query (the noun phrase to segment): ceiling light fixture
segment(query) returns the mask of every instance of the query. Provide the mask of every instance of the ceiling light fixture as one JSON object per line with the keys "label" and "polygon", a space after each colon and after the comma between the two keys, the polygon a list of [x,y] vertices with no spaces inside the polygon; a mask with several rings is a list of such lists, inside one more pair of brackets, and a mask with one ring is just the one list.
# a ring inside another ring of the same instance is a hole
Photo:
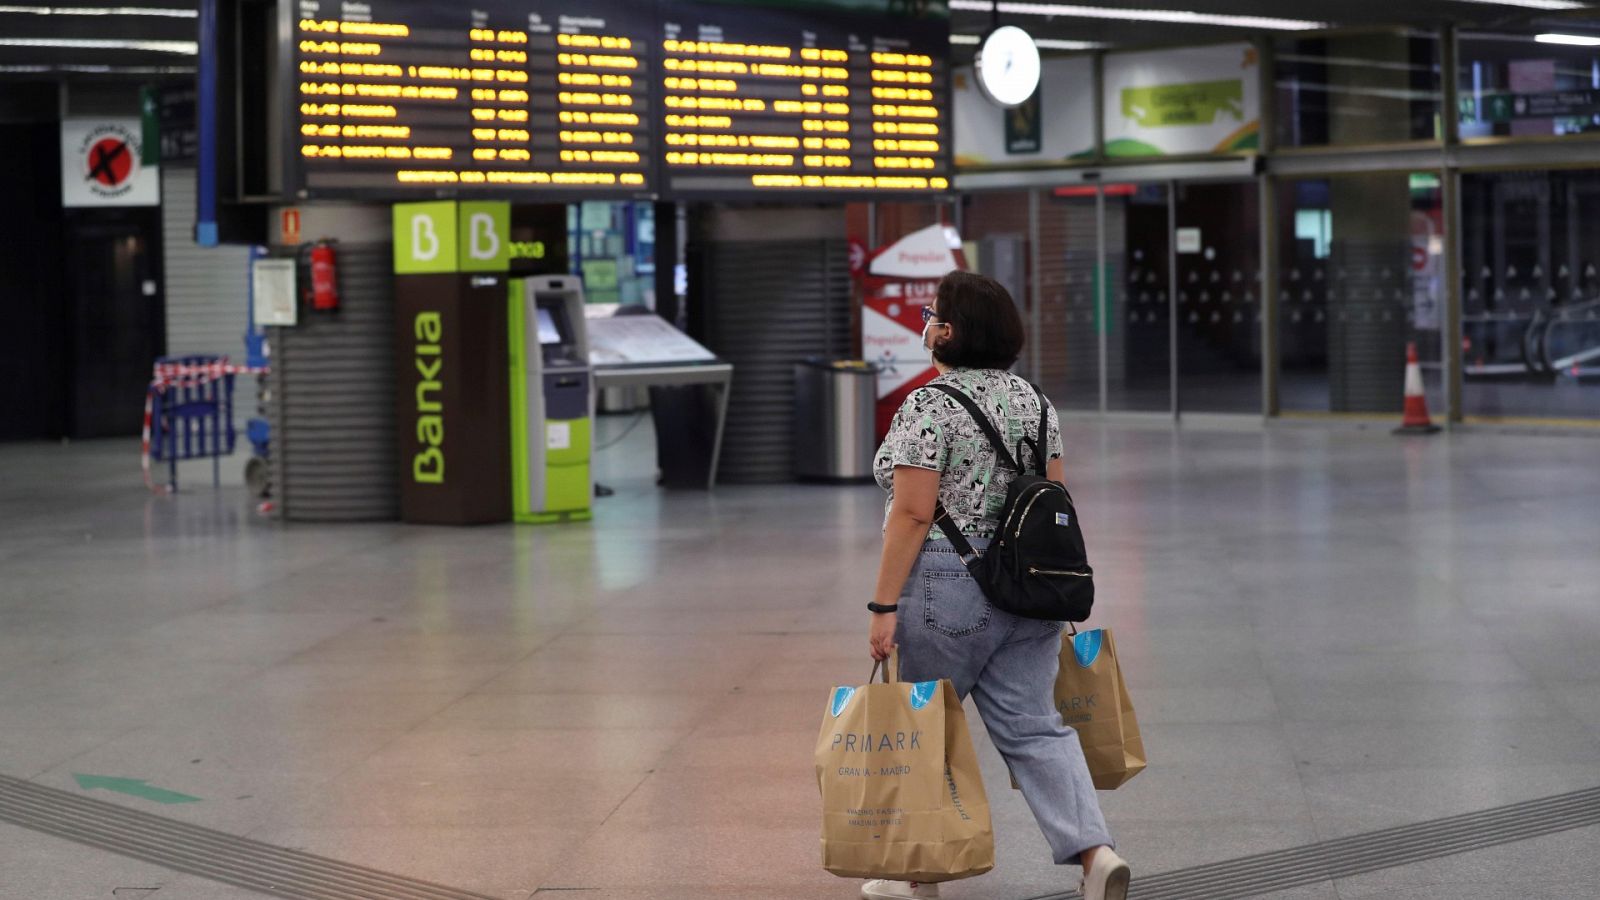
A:
{"label": "ceiling light fixture", "polygon": [[1097,42],[1039,38],[1035,38],[1036,45],[1042,49],[1067,50],[1086,50],[1097,49],[1107,45]]}
{"label": "ceiling light fixture", "polygon": [[119,7],[59,7],[35,5],[0,4],[0,14],[65,15],[88,16],[110,16],[114,15],[167,17],[172,18],[198,18],[198,11],[191,9],[123,6]]}
{"label": "ceiling light fixture", "polygon": [[0,37],[0,46],[84,49],[99,49],[162,52],[186,55],[197,55],[199,45],[194,41],[159,40],[89,39],[57,38],[22,38]]}
{"label": "ceiling light fixture", "polygon": [[1600,37],[1559,33],[1542,33],[1536,35],[1534,39],[1537,43],[1589,47],[1600,46]]}
{"label": "ceiling light fixture", "polygon": [[89,74],[185,75],[195,73],[196,68],[192,66],[119,66],[88,64],[63,64],[55,65],[33,64],[20,64],[18,65],[0,65],[0,74],[34,74],[67,72]]}
{"label": "ceiling light fixture", "polygon": [[1554,11],[1559,10],[1570,10],[1588,8],[1589,4],[1572,0],[1453,0],[1457,2],[1472,3],[1483,5],[1507,6]]}
{"label": "ceiling light fixture", "polygon": [[[1269,17],[1214,14],[1183,10],[1131,9],[1030,2],[992,2],[988,0],[950,0],[950,9],[974,12],[991,12],[998,8],[999,12],[1008,14],[1150,22],[1288,31],[1307,31],[1329,28],[1328,22]],[[1565,2],[1565,0],[1548,0],[1548,2]]]}
{"label": "ceiling light fixture", "polygon": [[[1044,38],[1035,38],[1034,42],[1040,49],[1063,50],[1089,50],[1102,48],[1108,45],[1097,42],[1068,40]],[[949,42],[953,45],[978,45],[981,41],[981,35],[952,33]]]}

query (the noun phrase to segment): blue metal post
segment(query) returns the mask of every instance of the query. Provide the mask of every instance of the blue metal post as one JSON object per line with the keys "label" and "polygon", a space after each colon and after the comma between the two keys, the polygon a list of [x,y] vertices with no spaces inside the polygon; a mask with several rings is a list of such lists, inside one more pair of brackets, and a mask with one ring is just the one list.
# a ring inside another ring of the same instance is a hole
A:
{"label": "blue metal post", "polygon": [[218,124],[217,120],[219,51],[218,28],[218,0],[200,0],[198,10],[199,37],[197,83],[198,105],[197,114],[198,148],[197,198],[195,240],[200,246],[213,247],[219,244],[217,209]]}

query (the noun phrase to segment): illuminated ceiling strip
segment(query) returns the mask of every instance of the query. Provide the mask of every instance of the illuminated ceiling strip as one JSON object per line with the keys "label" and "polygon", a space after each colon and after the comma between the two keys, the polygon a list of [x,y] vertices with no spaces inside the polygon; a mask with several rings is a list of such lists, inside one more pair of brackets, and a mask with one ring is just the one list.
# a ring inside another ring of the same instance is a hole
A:
{"label": "illuminated ceiling strip", "polygon": [[[987,0],[950,0],[950,9],[956,10],[988,13],[997,5],[1001,13],[1022,15],[1152,22],[1290,31],[1306,31],[1329,28],[1331,24],[1326,22],[1269,17],[1214,14],[1183,10],[1129,9],[1032,2],[991,2]],[[1548,2],[1566,2],[1566,0],[1548,0]]]}
{"label": "illuminated ceiling strip", "polygon": [[[1045,38],[1035,38],[1034,43],[1041,49],[1066,50],[1088,50],[1100,48],[1107,45],[1097,42],[1065,40]],[[951,34],[949,42],[953,45],[978,45],[981,41],[981,36],[966,34]]]}
{"label": "illuminated ceiling strip", "polygon": [[1045,38],[1036,38],[1034,42],[1040,49],[1075,50],[1084,50],[1095,49],[1108,46],[1102,43],[1085,41],[1064,40]]}
{"label": "illuminated ceiling strip", "polygon": [[195,73],[196,68],[192,66],[119,66],[84,64],[63,64],[59,65],[27,64],[25,65],[0,65],[0,74],[70,72],[88,74],[131,74],[154,75],[178,75]]}
{"label": "illuminated ceiling strip", "polygon": [[0,14],[65,15],[90,16],[109,16],[113,15],[165,17],[172,18],[198,18],[197,10],[189,9],[121,6],[122,7],[60,7],[29,5],[0,4]]}
{"label": "illuminated ceiling strip", "polygon": [[196,41],[112,39],[34,38],[20,38],[0,37],[0,46],[84,49],[100,49],[163,52],[187,55],[197,55],[198,45]]}
{"label": "illuminated ceiling strip", "polygon": [[1570,0],[1452,0],[1457,2],[1485,5],[1506,6],[1545,10],[1569,10],[1589,8],[1589,4]]}
{"label": "illuminated ceiling strip", "polygon": [[1535,36],[1534,40],[1539,43],[1588,47],[1600,46],[1600,37],[1573,34],[1551,33],[1542,33]]}
{"label": "illuminated ceiling strip", "polygon": [[1279,53],[1274,56],[1275,61],[1288,62],[1300,62],[1318,65],[1411,72],[1436,72],[1436,67],[1427,63],[1415,64],[1390,62],[1359,57],[1328,56],[1312,54]]}

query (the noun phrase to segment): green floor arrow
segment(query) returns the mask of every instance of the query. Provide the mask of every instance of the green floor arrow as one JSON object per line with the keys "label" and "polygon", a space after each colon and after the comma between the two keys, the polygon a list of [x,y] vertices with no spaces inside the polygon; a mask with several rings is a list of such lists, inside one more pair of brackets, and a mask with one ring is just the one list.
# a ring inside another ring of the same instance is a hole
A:
{"label": "green floor arrow", "polygon": [[163,804],[171,804],[200,802],[201,798],[150,786],[144,780],[88,775],[74,773],[73,776],[81,789],[88,790],[103,789],[117,792]]}

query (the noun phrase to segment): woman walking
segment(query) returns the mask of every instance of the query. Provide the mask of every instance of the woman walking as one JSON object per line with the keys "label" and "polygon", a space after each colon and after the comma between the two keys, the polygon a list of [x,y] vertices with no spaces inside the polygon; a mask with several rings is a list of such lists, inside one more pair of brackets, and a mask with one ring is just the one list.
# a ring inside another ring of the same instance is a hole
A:
{"label": "woman walking", "polygon": [[[1064,725],[1052,699],[1063,624],[1020,618],[992,607],[934,521],[940,502],[977,552],[982,552],[993,536],[1013,473],[1003,465],[979,426],[957,401],[938,389],[913,391],[901,407],[875,460],[876,479],[889,493],[882,557],[872,611],[870,642],[873,659],[884,660],[898,646],[902,681],[950,679],[959,697],[971,694],[994,743],[1000,751],[1050,845],[1056,863],[1082,865],[1084,900],[1125,900],[1130,868],[1114,851],[1076,732]],[[1054,411],[1027,382],[1009,372],[1024,344],[1023,325],[1007,289],[988,277],[957,271],[943,277],[933,304],[924,311],[923,343],[940,374],[935,382],[958,388],[976,403],[1011,446],[1032,446],[1042,415],[1048,418],[1048,445],[1030,450],[1048,456],[1047,478],[1064,483],[1060,429]],[[937,885],[873,880],[863,886],[864,900],[939,897]]]}

